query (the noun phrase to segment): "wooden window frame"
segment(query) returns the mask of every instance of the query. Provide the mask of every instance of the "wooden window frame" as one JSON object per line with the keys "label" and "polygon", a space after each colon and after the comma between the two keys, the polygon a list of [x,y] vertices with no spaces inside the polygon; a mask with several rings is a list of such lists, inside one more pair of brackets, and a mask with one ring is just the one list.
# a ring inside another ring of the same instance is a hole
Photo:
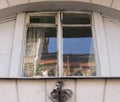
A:
{"label": "wooden window frame", "polygon": [[[93,12],[94,13],[89,12],[71,11],[63,11],[66,13],[74,13],[91,14],[92,16],[92,23],[89,25],[83,25],[79,24],[71,25],[62,25],[60,21],[61,12],[60,11],[56,12],[44,12],[30,13],[26,14],[26,13],[17,14],[17,16],[15,30],[13,45],[13,47],[11,63],[9,76],[12,77],[22,77],[22,72],[23,60],[25,48],[26,30],[25,30],[26,28],[30,26],[31,27],[41,27],[39,26],[49,27],[47,26],[56,27],[57,25],[57,29],[58,51],[58,64],[59,68],[58,69],[59,73],[59,77],[63,77],[63,60],[60,59],[63,59],[63,54],[62,49],[63,47],[62,42],[62,38],[61,40],[63,34],[62,33],[62,27],[65,26],[70,26],[74,27],[75,26],[82,27],[86,26],[87,27],[91,26],[93,38],[93,42],[95,53],[94,53],[95,55],[97,71],[97,77],[100,76],[109,76],[109,65],[107,51],[107,46],[105,41],[105,37],[103,25],[102,17],[99,13]],[[32,16],[39,16],[37,15],[41,16],[41,14],[45,14],[48,13],[48,15],[57,14],[56,17],[56,23],[54,24],[43,24],[45,25],[37,24],[33,24],[35,23],[30,24],[29,21],[29,17]],[[75,76],[78,78],[84,76]],[[99,37],[103,40],[101,41],[100,42]],[[19,49],[17,49],[18,47],[16,46],[19,46]],[[18,40],[19,37],[19,42]],[[74,76],[69,76],[72,77]],[[101,49],[102,47],[102,51]],[[103,55],[104,53],[104,57]],[[95,77],[94,75],[93,77]],[[26,26],[27,24],[27,27]],[[102,42],[102,45],[101,43]]]}

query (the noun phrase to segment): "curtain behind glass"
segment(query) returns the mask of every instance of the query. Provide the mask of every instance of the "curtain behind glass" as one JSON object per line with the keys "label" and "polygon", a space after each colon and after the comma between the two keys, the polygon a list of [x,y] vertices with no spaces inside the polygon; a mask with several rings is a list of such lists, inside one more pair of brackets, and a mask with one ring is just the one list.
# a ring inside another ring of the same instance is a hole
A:
{"label": "curtain behind glass", "polygon": [[57,43],[56,38],[56,28],[44,28],[34,27],[30,27],[27,32],[26,47],[24,59],[24,76],[27,77],[31,77],[35,76],[35,77],[37,76],[42,77],[53,76],[57,75],[57,48],[56,41]]}

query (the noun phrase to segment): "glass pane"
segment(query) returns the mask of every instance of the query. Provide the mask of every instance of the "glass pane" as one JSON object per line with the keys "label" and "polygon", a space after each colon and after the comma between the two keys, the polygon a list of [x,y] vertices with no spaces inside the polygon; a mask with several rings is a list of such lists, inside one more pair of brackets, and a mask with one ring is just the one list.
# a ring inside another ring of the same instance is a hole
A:
{"label": "glass pane", "polygon": [[55,23],[55,16],[31,16],[30,19],[30,23]]}
{"label": "glass pane", "polygon": [[79,14],[69,13],[65,13],[63,16],[63,24],[90,24],[90,20],[91,16],[88,14]]}
{"label": "glass pane", "polygon": [[63,30],[63,62],[64,72],[64,76],[95,76],[96,74],[96,69],[95,58],[93,46],[93,40],[91,32],[91,29],[89,28],[83,28],[75,27],[77,28],[73,27],[75,28],[69,27],[64,27]]}
{"label": "glass pane", "polygon": [[39,77],[56,76],[57,76],[57,46],[56,41],[57,43],[56,36],[56,28],[43,28],[33,27],[29,27],[27,32],[26,47],[24,59],[24,76],[27,77],[39,76]]}

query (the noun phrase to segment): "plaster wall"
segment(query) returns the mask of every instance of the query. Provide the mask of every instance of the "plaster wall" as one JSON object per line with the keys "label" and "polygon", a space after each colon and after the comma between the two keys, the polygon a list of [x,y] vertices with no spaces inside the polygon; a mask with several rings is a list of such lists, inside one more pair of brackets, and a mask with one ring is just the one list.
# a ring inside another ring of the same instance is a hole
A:
{"label": "plaster wall", "polygon": [[17,13],[25,12],[42,11],[46,11],[53,10],[51,11],[64,10],[79,10],[94,11],[104,13],[114,17],[118,19],[120,19],[120,5],[119,7],[120,1],[118,0],[1,0],[0,3],[0,18],[4,18],[2,17],[13,15]]}
{"label": "plaster wall", "polygon": [[55,2],[60,1],[66,1],[71,2],[69,1],[81,2],[93,4],[96,4],[106,6],[110,8],[117,9],[115,10],[120,10],[120,6],[119,5],[120,1],[118,0],[1,0],[0,3],[0,9],[2,9],[13,6],[27,3],[38,2],[53,1],[57,1]]}

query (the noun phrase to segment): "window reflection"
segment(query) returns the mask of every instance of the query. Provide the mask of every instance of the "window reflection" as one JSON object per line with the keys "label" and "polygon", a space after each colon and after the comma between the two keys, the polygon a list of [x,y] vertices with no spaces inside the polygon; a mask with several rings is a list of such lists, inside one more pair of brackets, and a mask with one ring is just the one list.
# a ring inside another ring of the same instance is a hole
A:
{"label": "window reflection", "polygon": [[28,29],[26,43],[26,48],[24,60],[24,76],[28,77],[37,76],[45,77],[50,76],[56,76],[57,74],[57,52],[56,35],[56,28],[41,28],[33,27],[29,27]]}
{"label": "window reflection", "polygon": [[[64,35],[63,42],[63,62],[64,72],[64,76],[95,76],[96,74],[96,70],[95,59],[93,47],[92,35],[90,31],[89,33],[87,30],[89,28],[84,28],[82,29],[81,27],[81,31],[86,29],[86,32],[82,33],[79,32],[79,29],[77,32],[76,28],[66,27],[68,28],[63,28],[64,32],[63,37]],[[70,32],[65,29],[72,29],[72,31]]]}

